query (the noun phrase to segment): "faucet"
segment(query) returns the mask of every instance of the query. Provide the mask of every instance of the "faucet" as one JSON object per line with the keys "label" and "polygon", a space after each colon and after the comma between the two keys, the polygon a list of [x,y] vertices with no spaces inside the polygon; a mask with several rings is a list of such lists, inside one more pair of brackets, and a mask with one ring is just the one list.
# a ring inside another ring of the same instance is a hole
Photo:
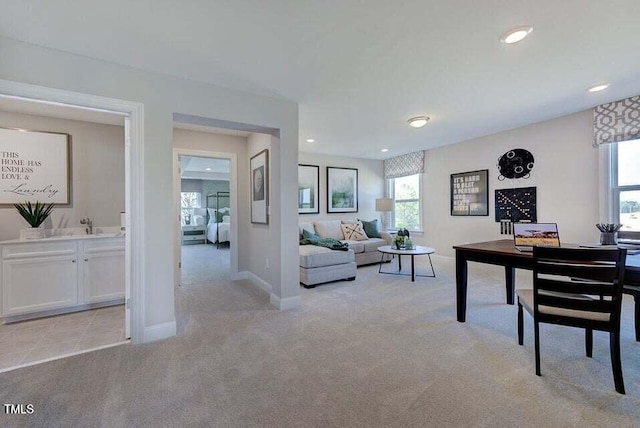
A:
{"label": "faucet", "polygon": [[86,224],[87,225],[86,230],[85,228],[87,234],[93,234],[93,227],[92,220],[89,218],[84,218],[80,220],[80,223],[84,225]]}

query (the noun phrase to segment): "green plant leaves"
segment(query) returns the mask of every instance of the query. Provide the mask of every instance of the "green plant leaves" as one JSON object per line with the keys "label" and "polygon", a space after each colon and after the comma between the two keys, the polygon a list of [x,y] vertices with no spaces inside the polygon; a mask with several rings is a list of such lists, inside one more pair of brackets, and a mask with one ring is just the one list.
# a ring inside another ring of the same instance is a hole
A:
{"label": "green plant leaves", "polygon": [[31,227],[37,228],[44,222],[51,213],[55,205],[54,203],[48,204],[37,201],[33,205],[29,200],[21,204],[14,204],[14,206],[22,217],[31,225]]}

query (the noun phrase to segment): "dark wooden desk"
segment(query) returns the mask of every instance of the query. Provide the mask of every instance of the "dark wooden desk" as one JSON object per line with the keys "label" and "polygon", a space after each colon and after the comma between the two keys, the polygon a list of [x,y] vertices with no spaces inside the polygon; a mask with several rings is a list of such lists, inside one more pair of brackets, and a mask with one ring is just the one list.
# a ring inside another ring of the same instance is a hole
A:
{"label": "dark wooden desk", "polygon": [[[514,305],[515,279],[515,268],[533,270],[533,258],[532,253],[522,252],[515,250],[512,239],[476,243],[453,246],[456,251],[456,285],[457,319],[460,323],[466,321],[466,308],[468,273],[467,262],[471,261],[476,262],[504,266],[505,270],[506,300],[508,304]],[[635,322],[636,340],[640,341],[640,255],[628,255],[626,264],[624,292],[634,296],[635,308]],[[571,246],[569,243],[562,246]]]}

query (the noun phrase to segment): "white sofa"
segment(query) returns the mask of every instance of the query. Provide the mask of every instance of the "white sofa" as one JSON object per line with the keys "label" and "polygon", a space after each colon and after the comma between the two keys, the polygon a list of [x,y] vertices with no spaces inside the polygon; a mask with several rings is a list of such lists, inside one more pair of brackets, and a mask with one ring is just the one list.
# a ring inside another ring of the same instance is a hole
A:
{"label": "white sofa", "polygon": [[313,288],[317,284],[340,280],[355,280],[358,266],[380,262],[382,254],[376,250],[381,246],[390,245],[392,240],[391,235],[385,232],[380,232],[381,238],[369,238],[361,241],[345,240],[340,224],[347,223],[355,223],[357,220],[323,220],[310,222],[301,222],[299,228],[301,237],[303,229],[316,234],[324,238],[333,238],[349,244],[349,251],[339,251],[313,245],[300,245],[300,281],[305,288]]}

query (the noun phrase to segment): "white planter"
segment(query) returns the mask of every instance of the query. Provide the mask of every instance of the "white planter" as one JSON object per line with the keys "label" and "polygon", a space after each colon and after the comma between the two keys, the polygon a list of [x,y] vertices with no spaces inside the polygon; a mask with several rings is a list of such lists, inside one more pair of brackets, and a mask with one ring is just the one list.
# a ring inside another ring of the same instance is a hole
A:
{"label": "white planter", "polygon": [[34,228],[22,229],[20,238],[23,239],[29,240],[30,239],[41,239],[45,237],[45,232],[44,234],[45,229],[41,227],[37,227],[39,228]]}

